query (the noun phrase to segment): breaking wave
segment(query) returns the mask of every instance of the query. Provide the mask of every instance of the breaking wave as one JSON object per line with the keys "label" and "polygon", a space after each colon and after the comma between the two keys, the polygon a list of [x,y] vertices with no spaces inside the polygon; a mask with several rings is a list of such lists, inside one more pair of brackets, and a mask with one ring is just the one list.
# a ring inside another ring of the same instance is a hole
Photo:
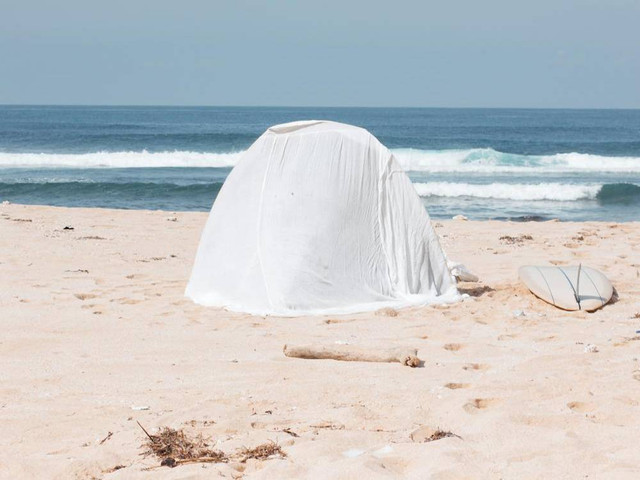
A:
{"label": "breaking wave", "polygon": [[[550,155],[523,155],[499,152],[490,148],[477,148],[462,150],[441,150],[393,149],[392,151],[404,168],[409,171],[440,172],[517,173],[564,172],[640,172],[640,157],[623,157],[603,156],[579,153],[561,153]],[[242,155],[242,151],[225,153],[180,151],[150,152],[142,151],[101,152],[78,154],[44,153],[12,153],[0,152],[0,167],[28,168],[33,167],[117,168],[188,167],[233,167]]]}
{"label": "breaking wave", "polygon": [[150,152],[144,151],[99,152],[80,154],[38,153],[8,153],[0,152],[0,167],[30,168],[35,167],[109,168],[144,168],[177,167],[231,167],[235,165],[243,152],[215,153],[180,151]]}
{"label": "breaking wave", "polygon": [[421,197],[444,197],[448,198],[467,197],[523,201],[563,201],[596,200],[602,203],[631,203],[640,202],[640,186],[628,183],[602,184],[579,184],[545,183],[532,184],[516,183],[502,183],[478,184],[443,182],[431,182],[429,183],[414,183],[416,190]]}
{"label": "breaking wave", "polygon": [[396,149],[392,152],[407,171],[446,172],[511,173],[571,172],[640,172],[640,157],[614,157],[577,153],[561,153],[550,155],[523,155],[499,152],[490,148],[481,149],[453,150],[438,150]]}

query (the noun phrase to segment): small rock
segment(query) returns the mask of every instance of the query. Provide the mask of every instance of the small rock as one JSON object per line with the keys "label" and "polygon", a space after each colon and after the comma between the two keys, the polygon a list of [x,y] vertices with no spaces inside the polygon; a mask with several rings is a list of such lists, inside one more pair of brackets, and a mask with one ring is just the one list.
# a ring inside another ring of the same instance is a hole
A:
{"label": "small rock", "polygon": [[584,348],[584,352],[587,353],[595,353],[599,352],[598,347],[595,345],[591,344],[587,344]]}
{"label": "small rock", "polygon": [[523,317],[527,315],[525,311],[523,310],[514,310],[512,313],[514,317]]}
{"label": "small rock", "polygon": [[457,220],[466,221],[469,219],[465,216],[460,214],[452,217],[453,220]]}
{"label": "small rock", "polygon": [[171,217],[167,218],[167,221],[176,222],[177,222],[178,218],[177,220],[177,217]]}

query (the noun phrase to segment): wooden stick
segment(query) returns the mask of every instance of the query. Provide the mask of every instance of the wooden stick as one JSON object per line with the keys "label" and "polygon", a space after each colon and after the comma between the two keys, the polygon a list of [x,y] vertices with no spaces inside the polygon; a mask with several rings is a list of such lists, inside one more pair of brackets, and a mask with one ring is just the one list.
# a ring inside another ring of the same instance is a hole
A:
{"label": "wooden stick", "polygon": [[406,348],[366,348],[349,345],[317,346],[319,345],[303,345],[299,346],[285,345],[283,349],[285,356],[306,359],[330,359],[344,361],[379,362],[385,362],[392,363],[397,362],[410,367],[416,367],[420,365],[421,361],[417,356],[417,350]]}
{"label": "wooden stick", "polygon": [[140,423],[139,421],[136,421],[137,423],[147,436],[151,441],[155,443],[157,440],[152,437]]}

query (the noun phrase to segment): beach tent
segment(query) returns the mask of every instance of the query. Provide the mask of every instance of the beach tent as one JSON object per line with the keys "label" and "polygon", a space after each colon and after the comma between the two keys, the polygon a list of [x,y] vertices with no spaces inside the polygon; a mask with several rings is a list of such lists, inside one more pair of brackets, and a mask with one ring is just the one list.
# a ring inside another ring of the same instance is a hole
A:
{"label": "beach tent", "polygon": [[243,155],[226,180],[215,201],[202,235],[186,295],[199,304],[262,315],[292,315],[346,313],[454,300],[457,296],[455,282],[447,267],[447,262],[427,213],[411,182],[389,150],[365,129],[328,121],[302,121],[274,126],[268,129]]}

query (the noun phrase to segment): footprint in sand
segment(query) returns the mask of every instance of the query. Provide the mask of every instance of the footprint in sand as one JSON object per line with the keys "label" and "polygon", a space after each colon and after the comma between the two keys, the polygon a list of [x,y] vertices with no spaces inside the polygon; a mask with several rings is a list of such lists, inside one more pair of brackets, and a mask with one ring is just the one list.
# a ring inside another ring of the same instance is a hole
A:
{"label": "footprint in sand", "polygon": [[568,263],[567,261],[561,260],[551,260],[548,262],[554,265],[564,265]]}
{"label": "footprint in sand", "polygon": [[500,403],[500,399],[490,398],[476,398],[465,404],[463,408],[467,413],[474,414],[480,411],[496,405]]}
{"label": "footprint in sand", "polygon": [[635,370],[632,375],[632,378],[638,381],[640,381],[640,370]]}
{"label": "footprint in sand", "polygon": [[112,299],[111,302],[115,301],[119,303],[119,304],[128,305],[134,305],[142,302],[142,300],[133,299],[126,297],[122,297],[124,298]]}
{"label": "footprint in sand", "polygon": [[464,347],[460,344],[454,343],[449,343],[447,344],[446,344],[442,347],[446,350],[453,351],[459,351],[459,350]]}
{"label": "footprint in sand", "polygon": [[136,279],[145,277],[145,275],[139,274],[131,274],[124,277],[127,279]]}
{"label": "footprint in sand", "polygon": [[597,406],[595,403],[574,401],[567,403],[567,407],[571,410],[575,412],[583,413],[587,413],[596,410]]}
{"label": "footprint in sand", "polygon": [[451,382],[444,385],[446,388],[454,390],[457,389],[465,389],[470,387],[472,385],[465,383],[455,383]]}
{"label": "footprint in sand", "polygon": [[637,335],[633,337],[625,337],[620,341],[617,342],[612,345],[615,347],[624,346],[629,344],[630,342],[639,341],[640,339],[640,335]]}
{"label": "footprint in sand", "polygon": [[77,293],[73,295],[80,300],[84,301],[85,300],[94,298],[98,295],[93,294],[83,293]]}

